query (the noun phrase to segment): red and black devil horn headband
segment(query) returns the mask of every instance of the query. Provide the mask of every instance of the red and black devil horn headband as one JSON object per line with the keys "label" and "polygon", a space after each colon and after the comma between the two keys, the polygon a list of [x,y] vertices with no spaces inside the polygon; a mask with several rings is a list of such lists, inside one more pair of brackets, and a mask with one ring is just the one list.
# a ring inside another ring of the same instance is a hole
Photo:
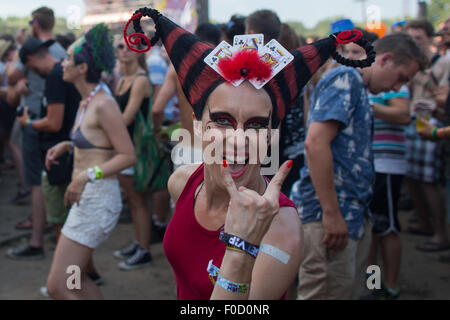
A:
{"label": "red and black devil horn headband", "polygon": [[[276,58],[270,55],[270,51],[264,51],[264,56],[251,53],[245,54],[241,51],[226,55],[220,58],[231,60],[222,63],[217,72],[209,65],[205,63],[218,48],[213,48],[159,13],[157,10],[149,8],[139,8],[125,26],[123,33],[127,47],[133,51],[142,52],[147,51],[161,39],[173,64],[186,97],[191,104],[197,117],[200,118],[209,96],[216,87],[225,82],[238,83],[247,80],[264,84],[262,87],[270,96],[274,109],[273,125],[277,125],[284,116],[287,109],[292,105],[304,86],[318,69],[331,56],[339,63],[347,66],[363,68],[371,65],[375,60],[375,52],[370,43],[364,38],[359,30],[350,30],[333,34],[329,37],[291,51],[292,60],[276,73],[272,70],[269,74],[262,63],[267,63],[272,66]],[[344,44],[354,42],[365,49],[368,58],[361,60],[348,60],[337,53],[336,48],[339,44]],[[155,22],[156,32],[152,39],[148,39],[141,28],[140,21],[142,17],[150,17]],[[135,32],[127,36],[127,31],[132,22]],[[140,48],[143,44],[146,48]]]}

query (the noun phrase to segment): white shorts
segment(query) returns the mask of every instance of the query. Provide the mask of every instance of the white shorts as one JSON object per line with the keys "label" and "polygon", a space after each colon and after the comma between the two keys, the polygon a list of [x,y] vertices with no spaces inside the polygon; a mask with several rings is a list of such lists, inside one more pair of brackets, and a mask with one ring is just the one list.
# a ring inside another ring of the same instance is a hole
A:
{"label": "white shorts", "polygon": [[87,183],[82,193],[79,205],[74,204],[71,209],[62,230],[62,234],[72,240],[90,248],[95,248],[108,238],[109,235],[116,225],[122,209],[122,202],[118,179],[103,179],[91,183]]}

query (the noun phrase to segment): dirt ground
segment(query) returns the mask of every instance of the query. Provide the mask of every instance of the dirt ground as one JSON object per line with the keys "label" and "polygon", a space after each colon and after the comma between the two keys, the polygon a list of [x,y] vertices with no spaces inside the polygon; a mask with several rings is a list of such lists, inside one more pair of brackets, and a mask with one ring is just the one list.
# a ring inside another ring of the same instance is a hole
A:
{"label": "dirt ground", "polygon": [[[15,224],[27,216],[31,209],[29,201],[21,206],[13,206],[8,204],[8,200],[12,198],[16,191],[16,175],[14,170],[3,170],[0,174],[0,299],[26,299],[37,300],[48,299],[40,294],[39,288],[45,284],[52,260],[55,245],[51,232],[47,233],[45,239],[46,259],[37,261],[14,261],[5,257],[8,248],[26,241],[27,232],[19,232],[13,228]],[[133,271],[120,271],[117,266],[119,261],[111,255],[113,251],[126,245],[133,239],[132,225],[127,221],[118,224],[108,240],[97,249],[94,255],[95,264],[105,283],[100,287],[105,299],[121,299],[167,300],[176,299],[176,290],[174,278],[171,268],[164,255],[162,244],[152,246],[153,265],[147,268]],[[450,264],[445,264],[438,261],[439,256],[450,252],[432,253],[423,253],[415,250],[415,246],[423,242],[426,238],[403,233],[401,237],[403,246],[400,279],[401,298],[406,300],[415,299],[450,299]],[[405,227],[411,212],[400,212],[401,223]],[[127,220],[125,215],[122,220]]]}

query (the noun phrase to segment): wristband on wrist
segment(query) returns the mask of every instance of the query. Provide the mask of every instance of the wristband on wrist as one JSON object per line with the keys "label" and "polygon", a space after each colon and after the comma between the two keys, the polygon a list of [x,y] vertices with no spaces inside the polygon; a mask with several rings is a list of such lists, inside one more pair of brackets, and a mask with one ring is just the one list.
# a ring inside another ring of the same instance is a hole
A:
{"label": "wristband on wrist", "polygon": [[243,250],[227,244],[226,247],[227,251],[228,250],[239,252],[245,254],[247,253]]}
{"label": "wristband on wrist", "polygon": [[219,240],[227,244],[228,245],[241,250],[247,253],[253,257],[254,258],[258,257],[257,256],[259,251],[259,247],[244,240],[236,236],[228,234],[223,231],[221,231],[219,238]]}
{"label": "wristband on wrist", "polygon": [[433,141],[436,141],[438,139],[437,134],[438,129],[439,129],[438,127],[434,127],[431,133],[431,137]]}
{"label": "wristband on wrist", "polygon": [[[220,287],[221,287],[227,291],[239,294],[246,294],[249,292],[250,288],[250,284],[248,283],[239,283],[232,281],[226,279],[221,276],[218,268],[214,265],[212,263],[213,260],[210,260],[208,266],[207,270],[209,274],[209,277],[214,286],[216,282]],[[215,276],[217,280],[214,279]]]}
{"label": "wristband on wrist", "polygon": [[30,118],[27,118],[26,123],[27,126],[32,130],[34,130],[32,126],[33,122]]}
{"label": "wristband on wrist", "polygon": [[103,178],[103,172],[98,166],[94,166],[94,170],[96,175],[96,179],[98,180]]}
{"label": "wristband on wrist", "polygon": [[227,291],[239,294],[246,294],[249,292],[250,288],[250,284],[246,283],[239,283],[228,280],[224,278],[219,274],[217,278],[217,284],[221,287]]}
{"label": "wristband on wrist", "polygon": [[211,259],[209,262],[207,269],[208,274],[212,284],[215,285],[217,276],[218,276],[219,272],[219,268],[212,264],[213,260]]}

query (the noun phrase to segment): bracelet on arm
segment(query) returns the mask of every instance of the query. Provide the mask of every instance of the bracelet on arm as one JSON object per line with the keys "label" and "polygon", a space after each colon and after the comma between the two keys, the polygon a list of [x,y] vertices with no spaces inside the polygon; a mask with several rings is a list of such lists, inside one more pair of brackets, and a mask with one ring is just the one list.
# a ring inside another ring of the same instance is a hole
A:
{"label": "bracelet on arm", "polygon": [[245,254],[247,253],[243,250],[235,247],[228,244],[226,246],[227,251],[228,250],[239,252]]}
{"label": "bracelet on arm", "polygon": [[431,139],[434,141],[438,140],[437,133],[438,129],[439,129],[438,127],[434,127],[432,130],[431,135]]}
{"label": "bracelet on arm", "polygon": [[103,171],[99,168],[101,167],[95,166],[94,165],[94,169],[96,176],[97,181],[98,179],[102,179],[103,177]]}
{"label": "bracelet on arm", "polygon": [[[250,288],[250,284],[248,283],[239,283],[225,279],[220,275],[219,268],[212,264],[212,260],[210,260],[208,266],[207,270],[209,275],[209,277],[213,285],[217,284],[221,287],[227,291],[239,294],[246,294],[249,292]],[[217,280],[213,279],[216,277]]]}
{"label": "bracelet on arm", "polygon": [[217,284],[221,287],[227,291],[239,294],[246,294],[249,292],[250,288],[250,284],[246,283],[239,283],[228,280],[222,277],[219,272],[217,279]]}
{"label": "bracelet on arm", "polygon": [[252,256],[254,258],[258,257],[257,256],[259,251],[259,247],[256,245],[250,243],[236,236],[228,234],[223,231],[221,231],[219,238],[219,240],[225,243],[229,246],[236,248],[245,252]]}
{"label": "bracelet on arm", "polygon": [[33,121],[29,118],[27,118],[26,123],[26,124],[29,128],[30,130],[34,130],[32,125],[33,123]]}

